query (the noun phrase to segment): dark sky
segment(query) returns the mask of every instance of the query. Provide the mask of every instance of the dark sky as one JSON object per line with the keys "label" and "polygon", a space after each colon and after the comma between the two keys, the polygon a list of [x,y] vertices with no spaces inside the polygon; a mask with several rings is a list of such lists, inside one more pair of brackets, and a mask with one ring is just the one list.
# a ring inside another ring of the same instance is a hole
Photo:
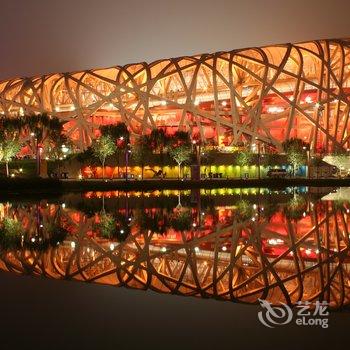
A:
{"label": "dark sky", "polygon": [[295,0],[291,1],[273,0],[177,0],[170,1],[160,0],[73,0],[0,0],[1,9],[0,32],[0,79],[18,76],[28,76],[43,73],[62,71],[68,71],[145,61],[190,54],[208,52],[275,43],[323,38],[342,37],[350,36],[349,12],[350,8],[350,0]]}

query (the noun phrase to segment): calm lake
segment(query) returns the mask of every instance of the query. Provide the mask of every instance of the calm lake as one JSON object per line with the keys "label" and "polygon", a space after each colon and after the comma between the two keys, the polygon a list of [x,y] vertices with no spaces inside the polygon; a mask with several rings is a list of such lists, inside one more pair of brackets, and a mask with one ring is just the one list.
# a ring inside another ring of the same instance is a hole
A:
{"label": "calm lake", "polygon": [[258,303],[259,297],[277,305],[281,302],[294,305],[300,301],[327,301],[331,309],[339,309],[350,303],[350,255],[349,251],[350,209],[350,188],[302,188],[273,190],[260,188],[234,189],[137,192],[90,192],[79,194],[68,194],[58,198],[37,199],[0,199],[0,269],[19,274],[31,274],[53,279],[65,279],[138,289],[151,290],[155,292],[246,303]]}

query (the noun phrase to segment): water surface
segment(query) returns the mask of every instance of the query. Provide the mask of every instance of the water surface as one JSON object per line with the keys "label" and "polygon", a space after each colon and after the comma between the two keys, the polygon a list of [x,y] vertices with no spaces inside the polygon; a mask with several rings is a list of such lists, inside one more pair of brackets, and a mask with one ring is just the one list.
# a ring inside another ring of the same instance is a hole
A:
{"label": "water surface", "polygon": [[55,279],[66,279],[148,290],[156,292],[247,303],[257,303],[259,298],[266,299],[275,304],[282,302],[293,305],[300,301],[328,301],[332,308],[340,308],[349,304],[350,292],[349,255],[350,189],[287,188],[282,190],[254,189],[234,189],[178,191],[170,190],[147,192],[90,192],[82,194],[70,194],[59,198],[39,200],[3,200],[0,205],[0,269],[16,273],[37,275]]}

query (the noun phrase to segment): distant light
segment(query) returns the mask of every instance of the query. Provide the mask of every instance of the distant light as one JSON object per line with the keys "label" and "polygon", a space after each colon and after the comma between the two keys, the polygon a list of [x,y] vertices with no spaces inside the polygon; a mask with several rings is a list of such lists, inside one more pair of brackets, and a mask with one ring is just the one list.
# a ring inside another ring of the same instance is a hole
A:
{"label": "distant light", "polygon": [[254,216],[251,220],[254,222],[255,220]]}
{"label": "distant light", "polygon": [[168,103],[164,100],[162,100],[161,103],[162,106],[166,106],[167,104]]}
{"label": "distant light", "polygon": [[196,227],[197,225],[194,221],[192,225],[194,227]]}
{"label": "distant light", "polygon": [[309,96],[308,95],[305,99],[305,102],[308,103],[312,103],[313,101],[311,97]]}
{"label": "distant light", "polygon": [[166,252],[167,251],[166,247],[162,247],[161,250],[162,252]]}
{"label": "distant light", "polygon": [[31,239],[31,242],[35,243],[33,242],[35,242],[35,238],[33,236]]}
{"label": "distant light", "polygon": [[115,248],[115,246],[112,242],[110,245],[110,249],[112,252]]}
{"label": "distant light", "polygon": [[197,254],[200,250],[199,247],[195,247],[194,249],[196,253],[197,251]]}
{"label": "distant light", "polygon": [[61,204],[62,208],[66,208],[66,204],[64,203]]}
{"label": "distant light", "polygon": [[303,212],[303,217],[306,217],[306,212]]}
{"label": "distant light", "polygon": [[30,136],[34,137],[36,135],[34,134],[36,133],[32,132],[31,131]]}
{"label": "distant light", "polygon": [[124,137],[122,136],[119,138],[122,142],[124,139]]}
{"label": "distant light", "polygon": [[78,177],[79,181],[80,180],[83,178],[82,174],[79,174]]}
{"label": "distant light", "polygon": [[21,169],[20,167],[19,172],[22,173],[23,171],[22,167]]}
{"label": "distant light", "polygon": [[120,233],[123,234],[124,232],[123,228],[122,230],[121,228]]}
{"label": "distant light", "polygon": [[257,205],[255,204],[253,204],[253,209],[256,210],[257,209]]}
{"label": "distant light", "polygon": [[76,245],[76,244],[73,240],[71,243],[71,248],[73,248],[74,249]]}
{"label": "distant light", "polygon": [[311,249],[306,249],[305,252],[308,256],[309,255],[311,254]]}
{"label": "distant light", "polygon": [[12,172],[11,177],[13,177],[14,179],[15,175],[14,172],[13,174]]}
{"label": "distant light", "polygon": [[268,113],[275,114],[280,113],[284,111],[284,108],[279,106],[271,106],[267,108]]}
{"label": "distant light", "polygon": [[43,228],[43,224],[40,224],[40,228]]}
{"label": "distant light", "polygon": [[224,106],[227,106],[227,102],[226,101],[222,101],[221,105],[222,103],[222,106],[226,107]]}
{"label": "distant light", "polygon": [[222,251],[227,251],[227,247],[225,246],[223,246],[222,249]]}

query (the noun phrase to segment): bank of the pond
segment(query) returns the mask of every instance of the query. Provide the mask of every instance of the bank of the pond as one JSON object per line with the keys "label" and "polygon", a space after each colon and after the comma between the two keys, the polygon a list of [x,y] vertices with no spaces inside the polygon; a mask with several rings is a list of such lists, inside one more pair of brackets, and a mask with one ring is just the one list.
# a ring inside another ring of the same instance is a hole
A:
{"label": "bank of the pond", "polygon": [[165,189],[208,188],[222,188],[226,187],[237,188],[257,187],[280,188],[291,186],[333,187],[350,186],[350,178],[340,179],[335,178],[327,179],[307,179],[303,178],[289,179],[249,179],[245,180],[241,179],[217,179],[196,181],[190,180],[185,180],[181,181],[175,180],[132,180],[128,181],[118,180],[84,180],[80,181],[74,180],[63,180],[32,178],[28,179],[22,178],[11,179],[3,178],[0,181],[0,194],[33,194],[37,193],[60,194],[67,192],[101,191],[116,190],[142,190]]}

